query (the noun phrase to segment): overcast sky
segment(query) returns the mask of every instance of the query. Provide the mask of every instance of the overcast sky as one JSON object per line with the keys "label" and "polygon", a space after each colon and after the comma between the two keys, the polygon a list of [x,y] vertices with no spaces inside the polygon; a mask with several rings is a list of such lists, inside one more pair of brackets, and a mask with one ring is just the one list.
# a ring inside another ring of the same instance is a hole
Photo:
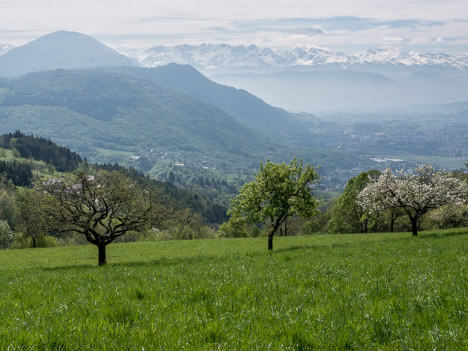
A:
{"label": "overcast sky", "polygon": [[299,46],[317,46],[343,52],[355,52],[371,48],[391,47],[411,49],[424,52],[468,53],[468,0],[462,0],[295,0],[158,0],[154,1],[140,0],[125,1],[121,0],[0,0],[0,43],[9,43],[16,46],[24,44],[45,34],[60,30],[70,30],[90,35],[110,46],[147,47],[155,45],[196,44],[206,43],[253,44],[264,47],[289,48]]}

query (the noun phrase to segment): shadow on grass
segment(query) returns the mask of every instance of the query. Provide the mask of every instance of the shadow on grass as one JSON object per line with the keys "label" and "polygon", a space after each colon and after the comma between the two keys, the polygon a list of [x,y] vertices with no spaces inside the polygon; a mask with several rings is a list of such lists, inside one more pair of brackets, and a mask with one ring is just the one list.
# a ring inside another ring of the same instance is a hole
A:
{"label": "shadow on grass", "polygon": [[445,231],[435,232],[433,233],[429,232],[427,233],[421,232],[419,236],[420,239],[442,239],[447,237],[460,236],[468,235],[468,228],[459,228],[461,229],[453,230],[453,229]]}
{"label": "shadow on grass", "polygon": [[112,262],[112,257],[105,266],[100,266],[91,264],[73,265],[66,265],[51,267],[43,267],[42,270],[47,271],[69,271],[87,269],[101,269],[99,270],[112,269],[118,267],[146,267],[144,266],[153,267],[165,267],[181,265],[182,264],[195,265],[207,260],[215,260],[224,261],[226,257],[201,255],[202,256],[188,257],[184,258],[184,257],[173,258],[163,257],[145,261]]}
{"label": "shadow on grass", "polygon": [[278,250],[273,250],[273,252],[269,252],[272,254],[277,253],[286,252],[309,249],[317,249],[325,247],[323,246],[327,247],[327,245],[298,245],[296,246],[292,246],[284,248],[276,249]]}
{"label": "shadow on grass", "polygon": [[[350,248],[364,245],[362,241],[347,241],[349,242],[331,243],[317,243],[309,245],[297,245],[277,249],[270,252],[265,249],[265,251],[249,251],[245,252],[241,251],[231,252],[225,256],[204,254],[188,257],[173,257],[162,256],[154,259],[143,261],[137,261],[113,262],[111,256],[106,266],[100,267],[94,264],[66,265],[51,267],[43,267],[42,269],[46,271],[68,271],[88,269],[92,268],[99,269],[111,269],[121,267],[167,267],[181,265],[195,265],[209,260],[215,262],[225,262],[227,257],[235,257],[238,259],[252,257],[258,257],[297,251],[303,250],[314,251],[326,249],[343,248]],[[421,240],[430,239],[442,239],[448,237],[468,235],[468,228],[446,230],[422,232],[417,238]],[[389,236],[381,239],[388,240],[400,240],[404,238]],[[410,232],[405,240],[411,240],[414,238]]]}

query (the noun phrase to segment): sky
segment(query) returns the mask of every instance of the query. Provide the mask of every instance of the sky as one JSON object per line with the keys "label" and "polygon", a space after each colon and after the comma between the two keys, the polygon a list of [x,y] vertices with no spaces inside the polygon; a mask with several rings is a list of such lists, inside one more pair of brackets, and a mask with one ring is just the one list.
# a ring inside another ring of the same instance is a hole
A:
{"label": "sky", "polygon": [[129,1],[117,0],[0,0],[0,43],[19,46],[46,34],[60,30],[75,31],[92,36],[112,47],[148,47],[156,45],[168,45],[214,43],[225,43],[233,45],[251,45],[275,48],[318,47],[346,53],[354,53],[373,48],[409,49],[427,53],[442,52],[457,54],[468,54],[468,0],[458,0],[281,0],[135,0]]}

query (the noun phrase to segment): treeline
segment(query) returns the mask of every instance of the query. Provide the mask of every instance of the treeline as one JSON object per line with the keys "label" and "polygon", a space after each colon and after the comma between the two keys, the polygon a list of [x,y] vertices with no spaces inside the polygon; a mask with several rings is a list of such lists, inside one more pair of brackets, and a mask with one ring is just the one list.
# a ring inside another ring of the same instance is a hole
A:
{"label": "treeline", "polygon": [[29,186],[33,179],[33,177],[31,165],[26,162],[17,161],[16,159],[11,161],[0,161],[0,174],[4,175],[7,179],[11,180],[14,185],[19,186]]}
{"label": "treeline", "polygon": [[169,183],[181,188],[193,191],[201,196],[206,198],[225,207],[229,207],[230,201],[238,192],[241,186],[248,180],[253,177],[242,175],[240,171],[236,174],[225,174],[215,170],[198,168],[185,165],[184,167],[175,166],[171,163],[156,165],[149,173],[152,177]]}
{"label": "treeline", "polygon": [[40,160],[53,165],[57,171],[64,172],[74,171],[82,161],[81,156],[66,147],[60,146],[50,140],[45,138],[25,135],[19,131],[18,131],[0,136],[0,147],[5,149],[16,150],[22,158],[32,158],[35,160]]}

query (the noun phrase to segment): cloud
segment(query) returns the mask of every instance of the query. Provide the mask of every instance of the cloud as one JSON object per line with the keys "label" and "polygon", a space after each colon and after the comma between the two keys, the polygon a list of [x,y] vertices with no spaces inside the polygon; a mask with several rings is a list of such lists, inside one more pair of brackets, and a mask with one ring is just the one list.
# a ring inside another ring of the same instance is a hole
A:
{"label": "cloud", "polygon": [[313,26],[308,26],[291,28],[288,30],[292,33],[310,35],[321,34],[325,34],[327,33],[321,26],[315,25]]}
{"label": "cloud", "polygon": [[428,51],[444,48],[450,51],[452,45],[459,51],[468,51],[468,46],[463,47],[468,40],[468,1],[464,0],[366,0],[353,1],[345,0],[268,0],[198,0],[179,0],[163,1],[135,0],[131,2],[123,0],[82,0],[78,2],[66,0],[0,0],[2,4],[0,15],[0,41],[20,45],[55,30],[72,30],[91,35],[111,46],[127,46],[197,44],[204,42],[246,44],[253,43],[266,46],[278,46],[315,45],[350,52],[386,45],[422,45]]}
{"label": "cloud", "polygon": [[382,40],[384,44],[400,44],[402,43],[404,39],[402,38],[398,38],[392,37],[394,38],[388,37],[383,37]]}

